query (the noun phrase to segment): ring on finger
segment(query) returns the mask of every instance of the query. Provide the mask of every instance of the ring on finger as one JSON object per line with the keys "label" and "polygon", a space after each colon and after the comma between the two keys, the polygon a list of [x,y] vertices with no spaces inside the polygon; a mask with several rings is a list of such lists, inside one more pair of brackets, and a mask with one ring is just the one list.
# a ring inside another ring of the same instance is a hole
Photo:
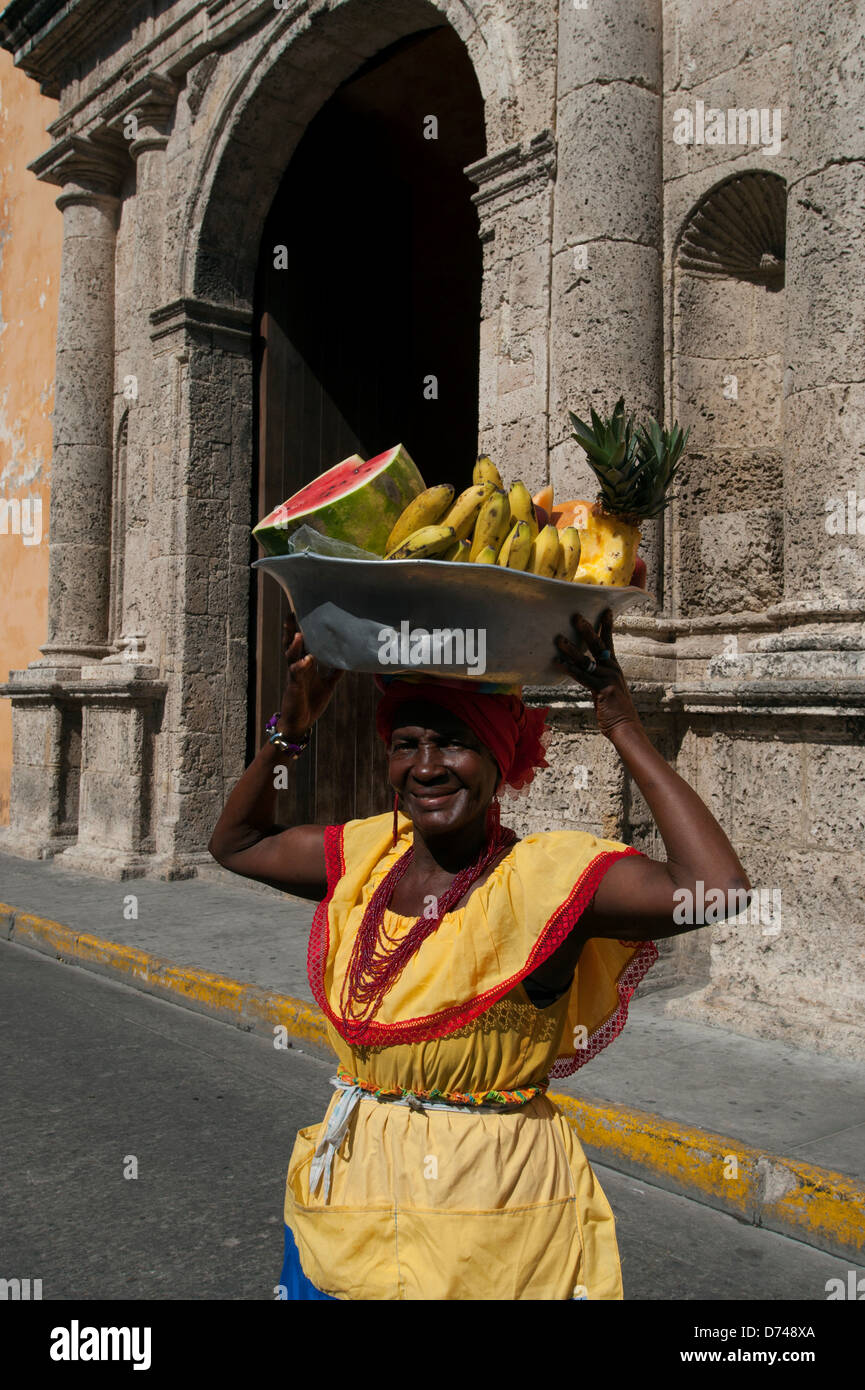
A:
{"label": "ring on finger", "polygon": [[597,664],[594,659],[590,657],[588,660],[588,663],[586,667],[586,673],[593,673],[597,668]]}
{"label": "ring on finger", "polygon": [[600,652],[599,657],[599,661],[607,661],[611,659],[611,652],[607,649],[605,649]]}

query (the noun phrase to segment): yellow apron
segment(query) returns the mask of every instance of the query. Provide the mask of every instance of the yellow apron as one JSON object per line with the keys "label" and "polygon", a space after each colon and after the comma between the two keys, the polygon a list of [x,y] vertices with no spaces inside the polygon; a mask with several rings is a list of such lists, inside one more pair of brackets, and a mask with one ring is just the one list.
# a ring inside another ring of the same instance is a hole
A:
{"label": "yellow apron", "polygon": [[[412,823],[400,816],[398,844],[392,847],[392,816],[384,815],[327,829],[328,895],[315,914],[309,953],[310,987],[326,1015],[341,1082],[320,1125],[299,1130],[289,1164],[284,1217],[294,1236],[303,1271],[318,1289],[340,1299],[398,1300],[622,1299],[621,1274],[612,1212],[573,1130],[545,1093],[550,1078],[574,1071],[621,1031],[632,991],[658,955],[652,942],[587,941],[570,990],[545,1010],[533,1006],[521,982],[560,944],[584,911],[609,865],[633,849],[580,832],[536,833],[517,843],[460,910],[447,914],[384,998],[363,1042],[350,1044],[340,1035],[340,994],[356,933],[374,889],[412,841]],[[388,934],[397,938],[414,920],[387,911]]]}

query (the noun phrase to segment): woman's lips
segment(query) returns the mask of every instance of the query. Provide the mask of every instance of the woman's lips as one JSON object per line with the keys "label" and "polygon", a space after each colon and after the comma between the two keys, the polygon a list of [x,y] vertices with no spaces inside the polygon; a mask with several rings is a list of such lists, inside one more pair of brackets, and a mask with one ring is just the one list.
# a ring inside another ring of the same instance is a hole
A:
{"label": "woman's lips", "polygon": [[452,789],[446,792],[438,791],[434,793],[425,794],[411,793],[412,798],[426,809],[436,809],[437,806],[444,803],[457,794],[460,789]]}

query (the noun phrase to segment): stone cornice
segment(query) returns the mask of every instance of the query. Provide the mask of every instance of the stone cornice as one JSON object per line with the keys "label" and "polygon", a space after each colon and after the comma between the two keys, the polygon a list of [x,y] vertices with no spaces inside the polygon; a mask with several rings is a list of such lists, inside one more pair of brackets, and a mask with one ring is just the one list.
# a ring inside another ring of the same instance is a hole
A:
{"label": "stone cornice", "polygon": [[127,141],[113,134],[99,137],[64,136],[27,166],[30,172],[43,181],[62,187],[73,183],[96,195],[117,196],[123,179],[130,167]]}
{"label": "stone cornice", "polygon": [[176,336],[183,342],[187,336],[204,333],[216,333],[246,348],[250,348],[253,316],[249,310],[216,304],[202,300],[182,297],[150,313],[151,338],[154,342]]}
{"label": "stone cornice", "polygon": [[[155,72],[142,74],[113,99],[102,112],[104,128],[120,139],[126,141],[129,152],[135,158],[143,149],[163,146],[167,143],[168,133],[180,87],[171,79]],[[134,117],[140,133],[130,140],[127,132],[130,117]]]}
{"label": "stone cornice", "polygon": [[659,640],[673,640],[679,636],[708,633],[722,633],[748,630],[774,632],[780,628],[827,623],[831,624],[865,622],[865,601],[854,598],[822,606],[810,603],[780,602],[772,605],[762,612],[743,611],[675,618],[665,614],[624,613],[617,621],[617,628],[627,632],[655,637]]}
{"label": "stone cornice", "polygon": [[[95,33],[101,41],[111,33],[129,31],[131,22],[129,0],[11,0],[0,16],[0,46],[13,54],[16,66],[39,83],[44,94],[58,98],[68,75],[76,75],[76,64],[93,49]],[[179,76],[208,52],[225,46],[249,29],[271,23],[290,24],[310,8],[314,0],[287,0],[277,8],[273,0],[191,0],[170,26],[182,32],[180,44],[174,52],[172,71]],[[139,44],[139,53],[145,55],[154,47],[150,39]]]}
{"label": "stone cornice", "polygon": [[844,680],[795,680],[783,681],[757,680],[740,682],[726,681],[673,685],[665,692],[664,703],[666,707],[680,710],[687,715],[706,714],[715,716],[725,714],[788,716],[797,718],[810,717],[840,717],[865,718],[865,679]]}
{"label": "stone cornice", "polygon": [[63,75],[71,69],[82,54],[92,48],[96,31],[102,39],[116,22],[128,21],[129,5],[126,0],[12,0],[0,16],[0,46],[13,54],[16,65],[37,82],[46,95],[58,97],[63,84]]}
{"label": "stone cornice", "polygon": [[464,169],[466,176],[478,186],[478,192],[472,195],[472,201],[481,209],[487,204],[512,201],[518,190],[533,191],[532,184],[550,182],[556,175],[556,142],[551,130],[543,130],[527,143],[515,144],[475,162]]}
{"label": "stone cornice", "polygon": [[[763,715],[797,718],[843,717],[865,719],[865,678],[842,680],[710,680],[676,683],[661,681],[629,680],[629,688],[639,713],[644,720],[656,715],[667,716],[671,714],[754,717]],[[582,689],[563,683],[558,686],[524,687],[523,699],[531,706],[548,706],[555,712],[575,711],[594,719],[592,702]]]}

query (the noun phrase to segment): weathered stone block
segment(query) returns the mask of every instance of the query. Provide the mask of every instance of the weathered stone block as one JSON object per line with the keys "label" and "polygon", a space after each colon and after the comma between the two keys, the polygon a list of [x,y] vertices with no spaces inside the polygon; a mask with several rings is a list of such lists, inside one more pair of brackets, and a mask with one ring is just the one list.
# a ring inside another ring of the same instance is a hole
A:
{"label": "weathered stone block", "polygon": [[615,0],[590,0],[585,9],[576,9],[572,2],[559,5],[558,59],[558,85],[560,98],[575,89],[600,80],[605,83],[620,82],[658,91],[661,81],[661,4],[654,2],[625,7]]}
{"label": "weathered stone block", "polygon": [[817,744],[807,750],[805,769],[807,832],[808,841],[823,849],[832,848],[845,855],[858,852],[865,841],[865,748],[858,746],[834,746]]}
{"label": "weathered stone block", "polygon": [[771,845],[780,842],[793,847],[803,845],[802,801],[803,749],[801,744],[782,742],[776,739],[768,739],[764,742],[737,740],[733,748],[732,783],[730,790],[732,809],[731,824],[734,844],[767,843]]}
{"label": "weathered stone block", "polygon": [[615,83],[609,86],[591,84],[560,100],[557,135],[557,172],[553,246],[556,253],[566,246],[605,239],[626,240],[653,247],[660,245],[661,233],[660,182],[655,175],[660,168],[660,124],[659,97],[637,86]]}

